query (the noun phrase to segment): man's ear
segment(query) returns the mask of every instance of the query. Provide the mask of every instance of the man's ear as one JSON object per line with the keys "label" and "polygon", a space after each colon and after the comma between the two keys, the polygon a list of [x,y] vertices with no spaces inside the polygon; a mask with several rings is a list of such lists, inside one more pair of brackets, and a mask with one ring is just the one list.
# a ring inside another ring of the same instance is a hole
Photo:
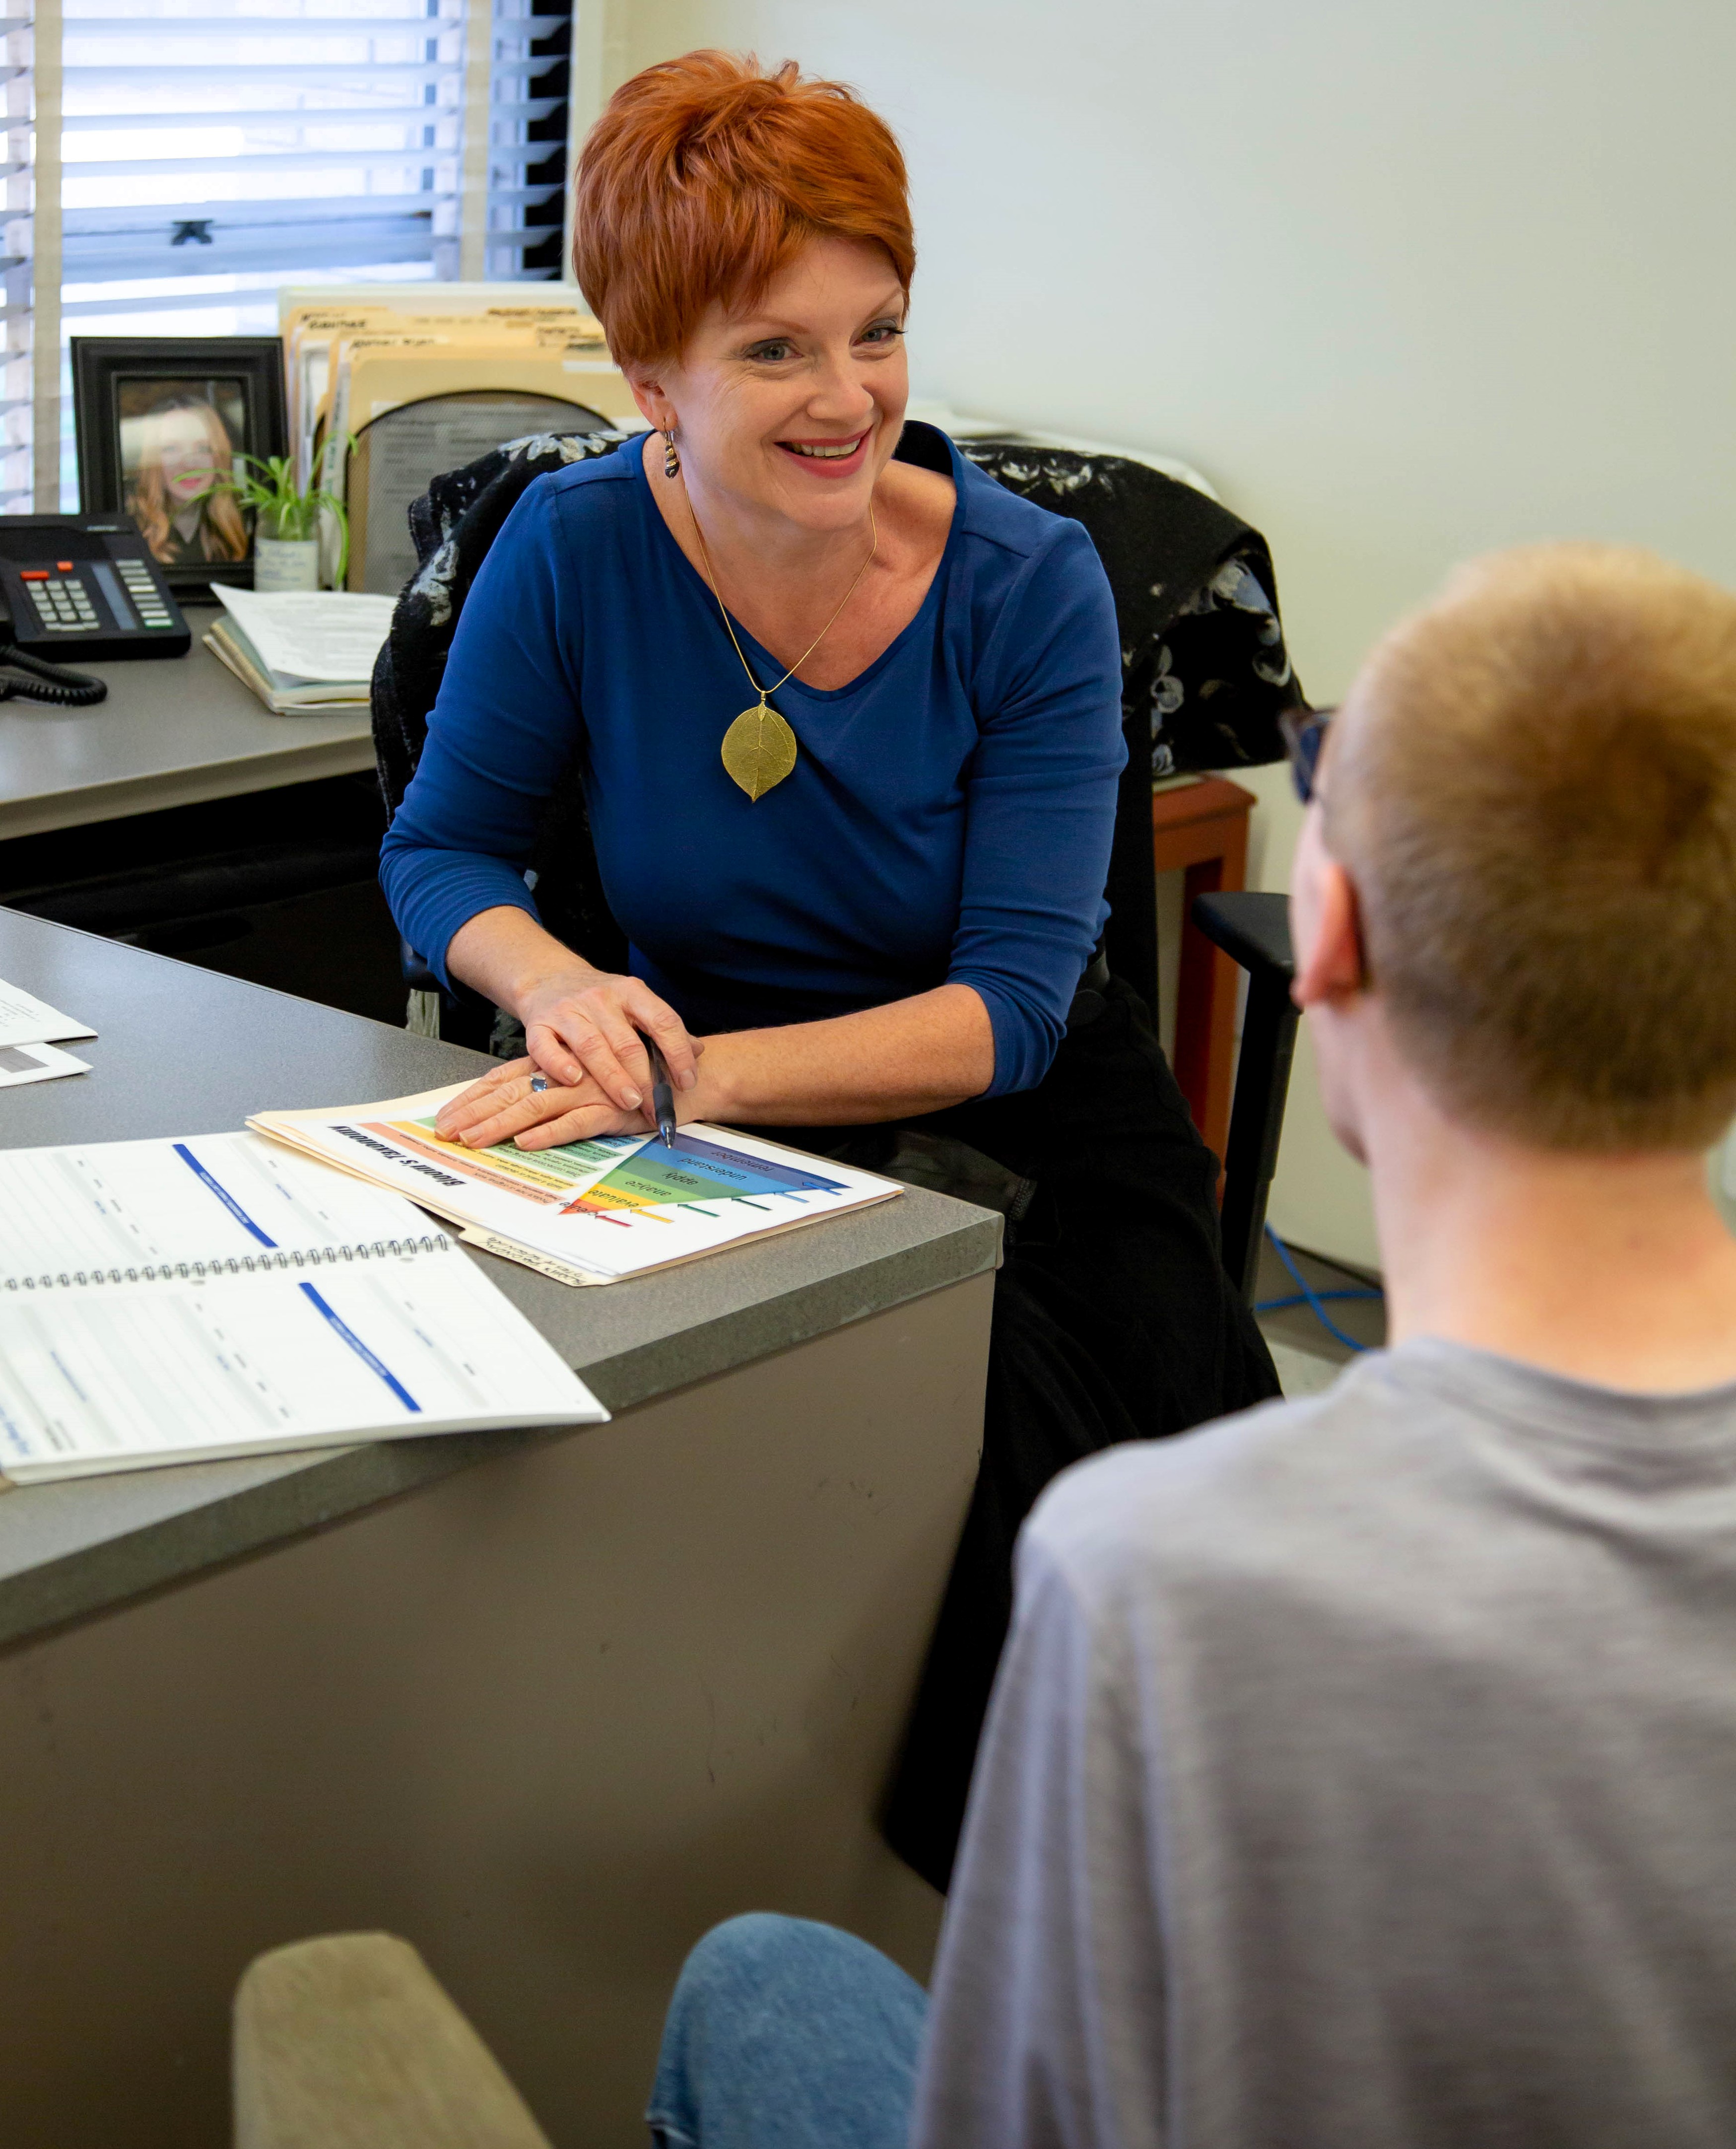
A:
{"label": "man's ear", "polygon": [[[1322,851],[1314,863],[1307,924],[1303,926],[1306,944],[1300,939],[1294,949],[1295,974],[1291,996],[1300,1008],[1341,1002],[1367,988],[1356,886],[1342,866]],[[1302,922],[1292,913],[1292,926]]]}

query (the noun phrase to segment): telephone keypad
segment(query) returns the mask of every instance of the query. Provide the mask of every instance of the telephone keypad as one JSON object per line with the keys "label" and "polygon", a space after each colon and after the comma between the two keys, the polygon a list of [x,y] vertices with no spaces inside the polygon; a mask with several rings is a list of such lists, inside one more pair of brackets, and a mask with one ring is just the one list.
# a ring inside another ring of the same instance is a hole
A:
{"label": "telephone keypad", "polygon": [[23,577],[41,625],[51,631],[73,633],[99,631],[102,624],[80,580],[75,576],[70,581],[60,575],[41,571]]}
{"label": "telephone keypad", "polygon": [[148,569],[139,561],[123,560],[115,563],[128,595],[143,624],[148,627],[165,627],[173,624]]}
{"label": "telephone keypad", "polygon": [[[42,627],[53,632],[75,633],[101,631],[103,625],[76,569],[69,574],[39,569],[23,571],[21,576]],[[123,560],[116,563],[126,594],[145,629],[173,629],[173,622],[148,570],[142,563]]]}

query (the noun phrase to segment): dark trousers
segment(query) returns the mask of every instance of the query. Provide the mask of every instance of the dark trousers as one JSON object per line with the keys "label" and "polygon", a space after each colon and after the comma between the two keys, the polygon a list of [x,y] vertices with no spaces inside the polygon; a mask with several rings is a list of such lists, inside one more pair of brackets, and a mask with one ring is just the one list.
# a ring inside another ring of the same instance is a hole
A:
{"label": "dark trousers", "polygon": [[[1007,1226],[1005,1261],[996,1283],[981,1465],[883,1822],[891,1845],[939,1890],[948,1886],[979,1736],[1012,1605],[1011,1554],[1017,1532],[1044,1487],[1066,1466],[1121,1442],[1163,1437],[1277,1395],[1277,1376],[1252,1315],[1221,1265],[1216,1194],[1218,1163],[1198,1136],[1140,997],[1113,979],[1101,992],[1081,991],[1064,1040],[1046,1080],[1031,1092],[973,1102],[909,1124],[927,1135],[966,1145],[1025,1183]],[[875,1128],[785,1136],[869,1165],[891,1156],[898,1130]]]}

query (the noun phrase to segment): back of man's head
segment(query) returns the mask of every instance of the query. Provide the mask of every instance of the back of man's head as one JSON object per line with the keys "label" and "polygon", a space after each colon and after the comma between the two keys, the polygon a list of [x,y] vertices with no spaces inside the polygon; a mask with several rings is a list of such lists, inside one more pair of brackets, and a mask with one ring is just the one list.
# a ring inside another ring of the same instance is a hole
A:
{"label": "back of man's head", "polygon": [[1443,1107],[1459,1120],[1537,1147],[1612,1153],[1706,1145],[1736,1112],[1736,596],[1645,552],[1604,546],[1550,544],[1491,556],[1458,571],[1438,601],[1391,632],[1360,673],[1336,726],[1325,794],[1325,839],[1357,884],[1369,979],[1384,1000],[1397,1048]]}

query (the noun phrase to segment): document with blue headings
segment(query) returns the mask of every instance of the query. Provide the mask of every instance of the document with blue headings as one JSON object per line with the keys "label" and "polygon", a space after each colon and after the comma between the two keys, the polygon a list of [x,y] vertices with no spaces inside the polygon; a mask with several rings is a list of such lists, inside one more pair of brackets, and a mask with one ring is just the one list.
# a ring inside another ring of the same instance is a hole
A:
{"label": "document with blue headings", "polygon": [[608,1416],[554,1350],[449,1236],[404,1198],[245,1133],[0,1152],[0,1477],[11,1484],[261,1452],[491,1427],[569,1425]]}

